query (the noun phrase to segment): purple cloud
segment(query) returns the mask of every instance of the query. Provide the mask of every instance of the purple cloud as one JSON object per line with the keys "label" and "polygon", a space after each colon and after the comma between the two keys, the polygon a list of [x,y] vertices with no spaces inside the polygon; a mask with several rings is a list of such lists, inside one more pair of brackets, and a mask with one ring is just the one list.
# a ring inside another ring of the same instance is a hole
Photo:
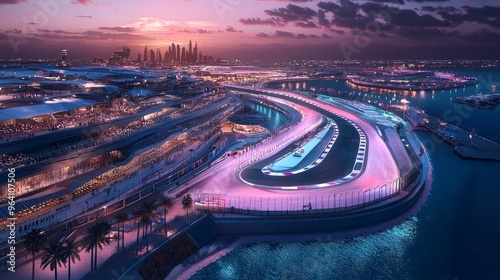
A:
{"label": "purple cloud", "polygon": [[114,31],[119,32],[131,32],[135,30],[134,28],[130,27],[99,27],[99,29],[104,30]]}
{"label": "purple cloud", "polygon": [[267,15],[275,17],[284,22],[299,21],[308,21],[312,19],[316,16],[317,12],[309,7],[303,7],[292,4],[288,4],[285,8],[279,8],[271,10],[266,10],[264,11]]}
{"label": "purple cloud", "polygon": [[90,0],[74,0],[70,3],[77,5],[89,5],[94,3]]}
{"label": "purple cloud", "polygon": [[0,0],[0,5],[11,4],[18,4],[26,1],[24,0]]}
{"label": "purple cloud", "polygon": [[238,21],[241,23],[245,25],[262,25],[275,26],[275,27],[279,26],[281,27],[286,25],[280,22],[275,18],[262,19],[258,17],[256,18],[248,18],[246,19],[242,18]]}
{"label": "purple cloud", "polygon": [[241,33],[244,31],[240,30],[236,30],[233,26],[229,26],[229,24],[225,30],[226,32],[235,33]]}

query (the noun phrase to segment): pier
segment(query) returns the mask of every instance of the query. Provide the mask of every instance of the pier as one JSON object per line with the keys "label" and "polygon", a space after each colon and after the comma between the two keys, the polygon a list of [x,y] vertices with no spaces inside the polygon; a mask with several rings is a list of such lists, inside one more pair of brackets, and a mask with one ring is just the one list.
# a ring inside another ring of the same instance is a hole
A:
{"label": "pier", "polygon": [[485,110],[494,110],[500,103],[500,94],[478,94],[476,95],[469,96],[463,97],[454,97],[452,100],[455,102],[463,104]]}
{"label": "pier", "polygon": [[444,121],[436,117],[411,107],[409,111],[406,115],[406,120],[408,120],[414,129],[421,129],[429,131],[445,142],[453,146],[456,154],[463,158],[500,161],[500,143],[479,135],[474,131],[470,131],[452,124]]}

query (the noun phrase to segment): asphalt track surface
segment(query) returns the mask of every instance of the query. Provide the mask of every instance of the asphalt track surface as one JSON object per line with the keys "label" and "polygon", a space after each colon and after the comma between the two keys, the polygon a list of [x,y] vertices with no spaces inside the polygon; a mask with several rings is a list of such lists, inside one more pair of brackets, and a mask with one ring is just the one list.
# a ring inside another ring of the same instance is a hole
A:
{"label": "asphalt track surface", "polygon": [[246,168],[241,173],[242,179],[253,184],[264,186],[292,186],[318,184],[339,179],[347,175],[351,172],[355,162],[360,142],[360,136],[356,129],[350,123],[334,114],[321,109],[304,102],[292,101],[310,109],[315,110],[326,117],[333,119],[337,124],[339,131],[339,135],[332,148],[323,161],[315,167],[301,173],[289,176],[272,176],[263,174],[262,168],[272,163],[285,153],[291,149],[289,147],[283,151],[275,155]]}
{"label": "asphalt track surface", "polygon": [[[358,125],[366,135],[367,143],[367,154],[362,173],[353,179],[331,187],[290,189],[260,187],[246,183],[239,178],[239,168],[243,162],[255,158],[251,154],[258,155],[263,151],[271,149],[279,140],[266,142],[253,148],[246,153],[233,157],[229,157],[196,176],[189,181],[189,190],[195,198],[200,194],[221,194],[224,198],[224,205],[231,208],[260,210],[273,209],[266,206],[272,201],[276,201],[278,208],[282,210],[298,209],[302,211],[302,205],[296,201],[308,200],[313,203],[313,209],[353,205],[359,203],[359,197],[363,200],[375,196],[374,188],[399,179],[399,169],[387,145],[394,145],[388,140],[381,138],[372,124],[361,116],[324,102],[312,99],[290,92],[265,89],[260,89],[255,93],[289,100],[305,113],[305,120],[290,129],[287,133],[302,135],[302,131],[318,121],[321,114],[329,116],[329,112],[344,117]],[[226,86],[231,90],[242,91],[254,90],[256,88]],[[305,103],[313,103],[305,109]],[[259,160],[265,160],[268,156],[264,156]],[[386,193],[375,193],[380,196]],[[290,135],[284,137],[283,142]],[[283,175],[278,177],[284,179]]]}

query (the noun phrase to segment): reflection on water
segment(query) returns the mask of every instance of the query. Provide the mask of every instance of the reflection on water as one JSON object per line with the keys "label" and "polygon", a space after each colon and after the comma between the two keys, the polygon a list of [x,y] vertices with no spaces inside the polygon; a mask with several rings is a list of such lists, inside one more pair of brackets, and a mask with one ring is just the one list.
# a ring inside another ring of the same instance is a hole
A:
{"label": "reflection on water", "polygon": [[406,248],[412,244],[416,235],[417,218],[413,218],[389,230],[368,236],[338,241],[322,242],[307,242],[286,244],[274,243],[263,243],[248,245],[238,248],[197,273],[192,279],[206,279],[210,276],[214,279],[393,279],[395,275],[408,279],[408,271],[404,266],[394,267],[389,267],[388,259],[392,263],[405,261]]}
{"label": "reflection on water", "polygon": [[266,123],[264,127],[270,131],[274,131],[278,129],[280,127],[287,121],[287,117],[282,113],[278,111],[273,109],[256,103],[250,102],[246,104],[253,109],[269,119],[267,123]]}
{"label": "reflection on water", "polygon": [[281,89],[285,90],[296,91],[306,91],[307,89],[307,83],[304,81],[301,82],[299,81],[295,82],[287,82],[281,83]]}

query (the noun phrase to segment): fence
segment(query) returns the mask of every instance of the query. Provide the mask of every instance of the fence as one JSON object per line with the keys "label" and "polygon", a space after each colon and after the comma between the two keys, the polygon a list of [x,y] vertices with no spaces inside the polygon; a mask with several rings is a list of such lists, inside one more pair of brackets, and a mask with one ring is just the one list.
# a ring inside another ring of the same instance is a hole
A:
{"label": "fence", "polygon": [[365,207],[390,198],[400,194],[402,187],[401,182],[399,179],[383,185],[367,189],[353,191],[305,196],[258,197],[244,196],[228,196],[218,193],[197,193],[195,197],[195,208],[203,212],[207,211],[217,213],[233,213],[253,215],[295,215],[342,212]]}
{"label": "fence", "polygon": [[[281,147],[285,146],[300,138],[308,132],[315,129],[319,126],[326,121],[325,118],[319,118],[317,122],[309,126],[304,127],[299,133],[290,130],[290,128],[300,123],[297,123],[291,126],[281,129],[273,134],[273,135],[262,140],[257,144],[253,144],[243,151],[249,150],[248,152],[244,153],[238,157],[238,164],[235,170],[236,173],[240,171],[249,165],[258,161],[262,158],[276,151]],[[258,146],[265,143],[268,145],[263,145],[260,147]]]}

